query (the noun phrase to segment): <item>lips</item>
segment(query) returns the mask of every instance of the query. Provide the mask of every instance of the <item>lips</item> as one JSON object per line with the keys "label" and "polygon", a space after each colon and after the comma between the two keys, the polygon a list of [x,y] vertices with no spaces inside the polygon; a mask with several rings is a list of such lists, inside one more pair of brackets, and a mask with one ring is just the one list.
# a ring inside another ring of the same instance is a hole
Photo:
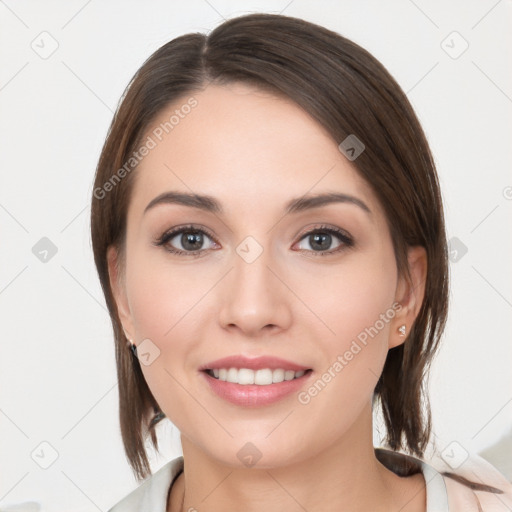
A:
{"label": "lips", "polygon": [[293,394],[298,392],[310,382],[312,372],[308,371],[300,377],[278,383],[274,383],[267,385],[259,385],[253,384],[243,385],[220,380],[211,376],[205,371],[199,373],[211,391],[212,391],[220,398],[235,405],[245,407],[261,407],[270,405],[288,397]]}
{"label": "lips", "polygon": [[298,391],[310,381],[313,370],[307,367],[294,362],[271,356],[263,356],[252,358],[236,355],[209,362],[200,368],[203,377],[210,390],[223,399],[235,405],[246,407],[256,407],[267,406],[281,400]]}

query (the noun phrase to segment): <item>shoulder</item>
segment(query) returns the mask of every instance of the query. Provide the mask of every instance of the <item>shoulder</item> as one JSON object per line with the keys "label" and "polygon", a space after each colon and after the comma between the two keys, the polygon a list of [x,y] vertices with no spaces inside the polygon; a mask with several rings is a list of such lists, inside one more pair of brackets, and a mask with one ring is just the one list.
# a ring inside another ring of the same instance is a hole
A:
{"label": "shoulder", "polygon": [[454,467],[439,457],[429,462],[443,475],[449,499],[450,511],[469,510],[488,512],[512,511],[512,483],[490,463],[476,454],[469,454],[464,462]]}
{"label": "shoulder", "polygon": [[183,470],[183,457],[181,456],[170,461],[148,478],[134,490],[115,505],[107,511],[110,512],[139,512],[142,510],[150,510],[153,512],[166,512],[168,491],[174,478]]}
{"label": "shoulder", "polygon": [[379,460],[390,469],[401,476],[405,476],[421,471],[425,479],[427,499],[427,512],[499,512],[512,510],[512,484],[493,466],[483,458],[475,454],[469,454],[464,461],[451,461],[445,453],[445,460],[437,455],[427,460],[423,460],[401,453],[385,449],[377,448],[376,453]]}

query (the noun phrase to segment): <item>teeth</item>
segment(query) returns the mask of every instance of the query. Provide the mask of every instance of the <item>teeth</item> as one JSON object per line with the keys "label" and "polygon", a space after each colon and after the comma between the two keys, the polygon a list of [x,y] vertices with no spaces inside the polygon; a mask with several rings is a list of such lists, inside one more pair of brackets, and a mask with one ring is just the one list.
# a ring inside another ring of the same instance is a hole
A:
{"label": "teeth", "polygon": [[255,371],[251,369],[243,368],[239,369],[235,368],[222,368],[207,371],[209,374],[220,380],[232,383],[236,383],[242,385],[256,384],[257,385],[268,385],[274,383],[278,383],[291,380],[301,377],[305,374],[304,370],[298,371],[279,369],[272,370],[270,369],[261,369]]}

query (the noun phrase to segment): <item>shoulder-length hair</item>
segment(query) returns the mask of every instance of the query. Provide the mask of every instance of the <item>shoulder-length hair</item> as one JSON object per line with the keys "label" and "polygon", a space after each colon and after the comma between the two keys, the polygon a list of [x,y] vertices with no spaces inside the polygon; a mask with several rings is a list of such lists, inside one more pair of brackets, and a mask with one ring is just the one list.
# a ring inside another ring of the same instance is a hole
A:
{"label": "shoulder-length hair", "polygon": [[366,148],[351,164],[370,185],[384,208],[391,234],[399,274],[408,278],[407,249],[412,246],[424,246],[428,261],[424,299],[417,317],[404,343],[389,350],[383,371],[374,391],[374,403],[381,403],[386,429],[386,442],[392,450],[403,449],[422,457],[430,436],[431,422],[430,409],[424,387],[426,373],[445,325],[448,301],[448,260],[441,194],[434,162],[425,135],[405,93],[381,63],[367,51],[348,39],[323,27],[292,17],[268,14],[251,14],[227,20],[208,34],[192,33],[177,37],[160,48],[144,62],[127,87],[112,121],[97,167],[92,200],[91,227],[94,258],[112,322],[115,340],[122,439],[127,457],[136,477],[141,480],[152,473],[144,445],[149,433],[154,448],[159,449],[154,426],[163,415],[143,376],[138,359],[131,354],[119,318],[109,281],[107,250],[112,244],[123,251],[127,212],[136,164],[131,169],[126,164],[143,141],[150,123],[169,104],[203,89],[208,84],[248,83],[291,99],[327,130],[337,144],[354,134]]}

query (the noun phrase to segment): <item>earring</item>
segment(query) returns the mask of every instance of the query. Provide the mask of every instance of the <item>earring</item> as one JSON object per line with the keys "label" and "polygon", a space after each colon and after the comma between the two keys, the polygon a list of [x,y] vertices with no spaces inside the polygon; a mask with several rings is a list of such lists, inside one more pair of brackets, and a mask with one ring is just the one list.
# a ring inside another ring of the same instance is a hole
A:
{"label": "earring", "polygon": [[403,325],[398,328],[399,335],[400,337],[404,337],[406,334],[406,327],[407,326]]}
{"label": "earring", "polygon": [[149,427],[150,428],[154,428],[158,422],[159,422],[165,418],[166,417],[164,413],[160,410],[154,409],[155,415],[150,422]]}
{"label": "earring", "polygon": [[131,351],[134,356],[137,356],[137,351],[136,353],[137,348],[134,342],[130,338],[126,337],[130,346]]}

